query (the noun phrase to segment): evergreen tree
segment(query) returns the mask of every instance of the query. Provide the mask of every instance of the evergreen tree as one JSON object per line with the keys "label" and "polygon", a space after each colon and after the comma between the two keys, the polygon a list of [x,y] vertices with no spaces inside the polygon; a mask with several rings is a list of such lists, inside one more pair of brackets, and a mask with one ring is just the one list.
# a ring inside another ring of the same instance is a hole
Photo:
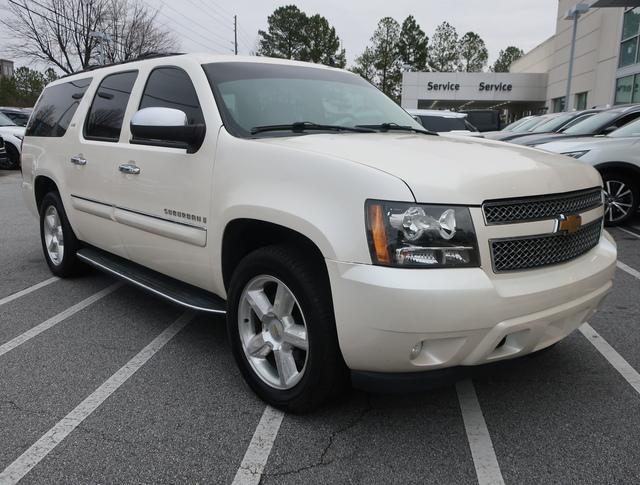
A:
{"label": "evergreen tree", "polygon": [[428,43],[429,39],[416,21],[414,17],[410,15],[403,21],[398,44],[398,50],[403,66],[412,71],[423,71],[427,70],[428,51]]}

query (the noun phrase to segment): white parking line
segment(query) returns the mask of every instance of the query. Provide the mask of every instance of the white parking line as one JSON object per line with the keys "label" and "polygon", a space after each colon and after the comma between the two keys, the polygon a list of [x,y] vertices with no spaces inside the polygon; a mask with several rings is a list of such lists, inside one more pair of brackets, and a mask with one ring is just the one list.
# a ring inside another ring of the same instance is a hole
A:
{"label": "white parking line", "polygon": [[20,480],[43,459],[110,396],[190,322],[194,315],[188,311],[180,317],[84,400],[3,471],[0,475],[0,485],[13,485]]}
{"label": "white parking line", "polygon": [[264,469],[280,427],[284,416],[283,412],[270,406],[266,406],[239,468],[231,485],[256,485],[260,482]]}
{"label": "white parking line", "polygon": [[580,331],[606,359],[640,395],[640,374],[601,336],[586,322],[579,327]]}
{"label": "white parking line", "polygon": [[473,384],[469,379],[455,383],[462,415],[479,485],[503,485],[504,483],[500,468],[496,457],[492,442]]}
{"label": "white parking line", "polygon": [[622,270],[638,279],[640,279],[640,272],[629,266],[624,263],[617,261],[617,267]]}
{"label": "white parking line", "polygon": [[4,344],[0,345],[0,356],[5,354],[45,331],[51,328],[78,312],[123,286],[123,283],[118,282],[98,292],[67,309],[61,312]]}
{"label": "white parking line", "polygon": [[46,286],[54,282],[59,280],[60,278],[54,276],[48,279],[29,287],[19,291],[1,299],[0,300],[0,306],[1,306],[12,301],[30,293]]}
{"label": "white parking line", "polygon": [[634,232],[627,229],[621,227],[617,227],[617,229],[623,232],[633,236],[637,238],[640,238],[640,234]]}

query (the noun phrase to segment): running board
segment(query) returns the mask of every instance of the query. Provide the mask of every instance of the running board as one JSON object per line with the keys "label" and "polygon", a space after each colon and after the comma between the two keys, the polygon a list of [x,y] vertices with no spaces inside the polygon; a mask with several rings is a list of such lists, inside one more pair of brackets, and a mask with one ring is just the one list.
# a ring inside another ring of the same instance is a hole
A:
{"label": "running board", "polygon": [[93,247],[84,247],[77,251],[77,255],[80,260],[105,272],[125,280],[151,293],[177,304],[194,310],[219,314],[226,314],[226,301],[214,294],[162,274],[112,254]]}

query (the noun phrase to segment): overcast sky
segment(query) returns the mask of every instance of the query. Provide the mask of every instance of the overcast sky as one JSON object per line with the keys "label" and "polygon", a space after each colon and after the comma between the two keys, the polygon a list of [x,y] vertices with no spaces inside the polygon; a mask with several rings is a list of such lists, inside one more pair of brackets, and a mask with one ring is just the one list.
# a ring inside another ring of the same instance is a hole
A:
{"label": "overcast sky", "polygon": [[[554,33],[558,0],[335,0],[266,1],[262,0],[140,0],[151,6],[161,9],[158,20],[174,33],[180,42],[181,51],[198,52],[207,51],[231,53],[233,36],[233,13],[238,15],[240,53],[246,53],[255,48],[258,30],[267,28],[267,18],[276,7],[293,3],[309,15],[318,13],[326,17],[336,29],[346,49],[349,66],[368,44],[379,18],[391,16],[401,23],[406,16],[413,15],[430,38],[436,26],[444,21],[450,22],[461,35],[470,30],[477,32],[485,41],[490,53],[491,64],[500,50],[509,45],[514,45],[528,51]],[[0,56],[7,56],[0,45]],[[25,64],[18,59],[17,65]]]}

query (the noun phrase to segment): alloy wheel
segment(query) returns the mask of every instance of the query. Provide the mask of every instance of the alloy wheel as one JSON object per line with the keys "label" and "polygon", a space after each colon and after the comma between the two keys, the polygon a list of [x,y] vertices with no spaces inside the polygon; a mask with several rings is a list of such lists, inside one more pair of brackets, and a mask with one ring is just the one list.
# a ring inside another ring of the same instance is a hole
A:
{"label": "alloy wheel", "polygon": [[634,203],[632,190],[627,184],[619,180],[612,179],[605,182],[605,219],[610,223],[614,223],[627,217],[632,208]]}
{"label": "alloy wheel", "polygon": [[275,389],[284,390],[293,388],[304,376],[308,355],[308,337],[305,319],[300,306],[293,292],[278,278],[266,274],[252,278],[245,287],[240,298],[238,309],[238,322],[240,339],[244,353],[256,375],[264,382]]}
{"label": "alloy wheel", "polygon": [[57,266],[62,262],[64,255],[64,241],[62,223],[56,207],[54,205],[47,207],[43,223],[43,226],[45,245],[49,258],[53,264]]}

